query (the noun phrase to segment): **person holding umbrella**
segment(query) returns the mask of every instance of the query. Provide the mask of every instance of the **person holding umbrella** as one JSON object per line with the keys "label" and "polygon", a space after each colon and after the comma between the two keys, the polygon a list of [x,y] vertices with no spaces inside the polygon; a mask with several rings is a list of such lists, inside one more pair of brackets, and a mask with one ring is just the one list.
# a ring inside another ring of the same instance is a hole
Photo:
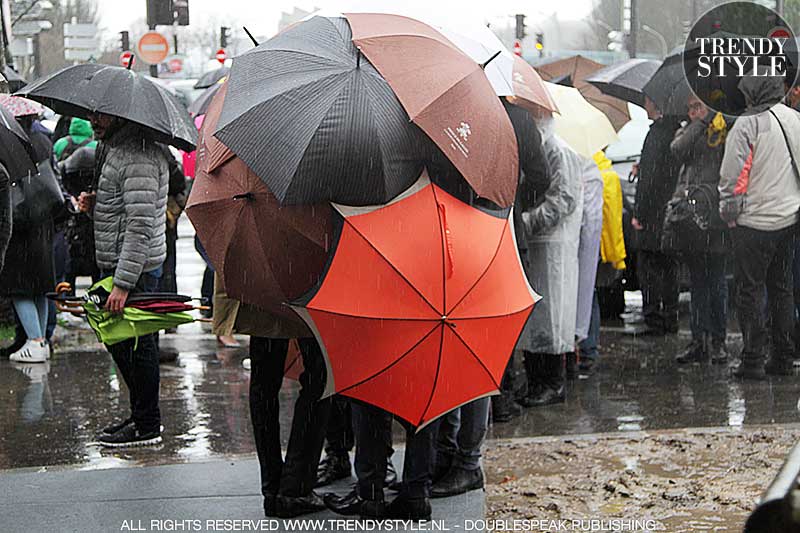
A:
{"label": "person holding umbrella", "polygon": [[12,231],[12,215],[11,200],[10,177],[4,165],[0,161],[0,271],[2,273],[5,255]]}

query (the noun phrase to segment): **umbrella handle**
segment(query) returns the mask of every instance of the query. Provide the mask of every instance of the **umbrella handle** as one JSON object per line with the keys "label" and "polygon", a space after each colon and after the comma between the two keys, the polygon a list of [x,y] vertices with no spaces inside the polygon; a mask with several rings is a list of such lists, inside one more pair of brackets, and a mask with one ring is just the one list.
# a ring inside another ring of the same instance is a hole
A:
{"label": "umbrella handle", "polygon": [[453,248],[452,235],[447,221],[446,212],[446,208],[444,204],[440,203],[438,204],[445,243],[445,249],[447,256],[447,279],[452,278],[454,271]]}

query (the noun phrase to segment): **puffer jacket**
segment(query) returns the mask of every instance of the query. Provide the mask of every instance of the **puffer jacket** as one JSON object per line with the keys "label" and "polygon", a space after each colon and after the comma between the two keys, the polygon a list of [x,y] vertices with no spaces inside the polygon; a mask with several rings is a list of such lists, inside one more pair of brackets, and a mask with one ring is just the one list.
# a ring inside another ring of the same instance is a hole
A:
{"label": "puffer jacket", "polygon": [[166,258],[165,228],[166,224],[166,208],[169,177],[168,163],[162,150],[153,142],[145,139],[140,129],[132,124],[126,124],[105,143],[107,149],[98,180],[96,203],[93,215],[97,265],[103,271],[114,271],[114,285],[127,290],[133,289],[142,273],[157,270]]}

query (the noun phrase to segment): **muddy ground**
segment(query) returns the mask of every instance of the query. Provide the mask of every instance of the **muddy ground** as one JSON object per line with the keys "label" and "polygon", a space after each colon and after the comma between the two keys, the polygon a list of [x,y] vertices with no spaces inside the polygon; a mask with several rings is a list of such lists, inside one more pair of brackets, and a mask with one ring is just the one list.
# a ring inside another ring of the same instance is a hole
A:
{"label": "muddy ground", "polygon": [[525,442],[492,442],[485,454],[485,467],[487,475],[487,519],[604,519],[615,518],[656,520],[661,531],[679,532],[710,531],[741,531],[745,520],[762,493],[777,473],[785,457],[800,436],[800,428],[781,428],[774,427],[731,430],[689,430],[550,439],[535,439]]}

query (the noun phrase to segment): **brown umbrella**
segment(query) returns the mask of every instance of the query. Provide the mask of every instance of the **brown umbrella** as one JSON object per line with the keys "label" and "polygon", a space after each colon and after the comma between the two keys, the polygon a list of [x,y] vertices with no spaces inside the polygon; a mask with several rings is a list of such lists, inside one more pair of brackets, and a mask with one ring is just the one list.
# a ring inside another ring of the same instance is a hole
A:
{"label": "brown umbrella", "polygon": [[570,77],[573,87],[578,89],[586,100],[599,109],[607,116],[617,131],[630,120],[627,104],[624,100],[603,94],[600,90],[584,79],[588,76],[606,66],[579,55],[571,57],[536,66],[536,71],[547,81],[554,81],[560,78]]}
{"label": "brown umbrella", "polygon": [[514,103],[535,112],[535,109],[530,106],[540,106],[552,112],[558,112],[557,106],[554,100],[548,91],[539,73],[528,63],[520,57],[515,55],[514,60],[512,73],[514,97]]}
{"label": "brown umbrella", "polygon": [[409,116],[444,152],[479,196],[489,199],[502,207],[513,205],[518,179],[518,163],[517,146],[513,128],[489,81],[480,66],[435,29],[419,21],[396,15],[359,13],[345,15],[351,27],[354,42],[390,85]]}
{"label": "brown umbrella", "polygon": [[227,89],[224,85],[210,105],[200,134],[197,173],[187,206],[187,212],[213,265],[223,279],[226,290],[230,297],[262,308],[288,318],[299,325],[303,323],[284,303],[303,294],[317,282],[324,269],[332,236],[330,205],[281,206],[259,177],[212,135],[215,130]]}

